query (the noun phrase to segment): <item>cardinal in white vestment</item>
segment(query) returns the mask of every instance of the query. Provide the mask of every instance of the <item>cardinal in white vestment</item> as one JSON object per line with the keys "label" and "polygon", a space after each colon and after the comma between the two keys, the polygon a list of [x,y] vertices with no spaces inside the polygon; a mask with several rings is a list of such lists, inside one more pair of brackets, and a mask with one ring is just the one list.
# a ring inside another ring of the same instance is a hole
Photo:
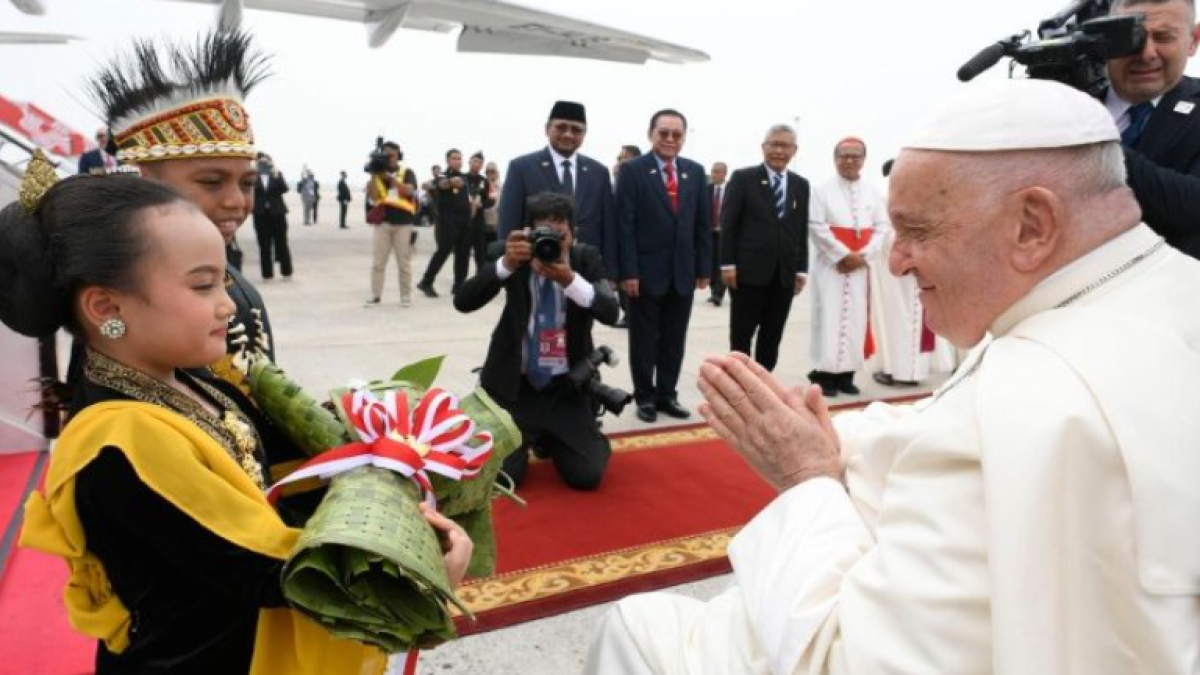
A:
{"label": "cardinal in white vestment", "polygon": [[820,386],[825,396],[836,396],[839,392],[854,395],[861,392],[852,380],[874,349],[869,320],[869,268],[880,264],[881,235],[888,228],[884,200],[876,188],[862,179],[861,173],[866,154],[865,142],[856,138],[847,138],[837,144],[834,155],[838,175],[815,188],[810,207],[809,238],[809,282],[813,290],[811,350],[812,370],[808,375],[810,382]]}
{"label": "cardinal in white vestment", "polygon": [[788,390],[743,355],[709,358],[701,369],[702,415],[780,495],[739,533],[729,548],[736,583],[709,603],[660,593],[629,597],[610,610],[588,656],[588,675],[790,675],[1196,675],[1200,668],[1200,313],[1194,310],[1200,263],[1174,250],[1140,221],[1141,210],[1125,182],[1125,163],[1116,128],[1102,104],[1067,86],[1038,79],[969,84],[911,137],[896,161],[888,205],[896,239],[888,262],[893,273],[915,277],[931,329],[971,353],[953,377],[930,397],[912,406],[877,405],[831,419],[818,388]]}

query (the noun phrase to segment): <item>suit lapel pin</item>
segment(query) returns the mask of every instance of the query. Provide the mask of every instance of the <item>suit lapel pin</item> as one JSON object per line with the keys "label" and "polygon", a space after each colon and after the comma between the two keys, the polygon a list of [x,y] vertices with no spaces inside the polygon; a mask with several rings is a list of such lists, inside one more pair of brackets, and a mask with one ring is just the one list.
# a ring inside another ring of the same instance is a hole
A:
{"label": "suit lapel pin", "polygon": [[540,162],[542,167],[549,167],[550,165],[551,164],[547,161]]}
{"label": "suit lapel pin", "polygon": [[1174,110],[1176,112],[1185,115],[1190,115],[1195,108],[1195,103],[1187,101],[1181,101],[1176,103]]}
{"label": "suit lapel pin", "polygon": [[681,173],[681,177],[683,180],[687,180],[688,178],[688,174],[686,173]]}
{"label": "suit lapel pin", "polygon": [[580,168],[582,172],[586,172],[588,171],[588,167],[586,165]]}
{"label": "suit lapel pin", "polygon": [[650,171],[650,175],[655,175],[658,173],[656,169],[651,169]]}
{"label": "suit lapel pin", "polygon": [[761,183],[761,185],[766,186],[768,185],[768,181],[766,180],[762,180]]}

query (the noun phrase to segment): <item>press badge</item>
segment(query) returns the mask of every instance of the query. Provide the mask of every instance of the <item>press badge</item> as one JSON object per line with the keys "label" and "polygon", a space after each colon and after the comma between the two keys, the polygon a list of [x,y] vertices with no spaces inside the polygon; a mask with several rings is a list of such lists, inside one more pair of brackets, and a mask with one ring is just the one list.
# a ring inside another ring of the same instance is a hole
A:
{"label": "press badge", "polygon": [[567,365],[566,332],[564,328],[547,328],[539,331],[538,348],[538,365],[543,368],[556,369],[565,369]]}

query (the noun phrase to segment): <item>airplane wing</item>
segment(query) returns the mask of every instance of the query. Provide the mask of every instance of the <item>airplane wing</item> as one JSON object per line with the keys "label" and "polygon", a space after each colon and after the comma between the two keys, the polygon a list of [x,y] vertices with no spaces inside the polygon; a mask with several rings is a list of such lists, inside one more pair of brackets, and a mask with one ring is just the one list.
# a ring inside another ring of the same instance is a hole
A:
{"label": "airplane wing", "polygon": [[10,0],[11,3],[20,11],[26,14],[33,15],[42,15],[46,12],[41,0]]}
{"label": "airplane wing", "polygon": [[59,34],[43,33],[17,32],[0,31],[0,44],[64,44],[74,40],[81,40],[76,36]]}
{"label": "airplane wing", "polygon": [[367,25],[370,47],[379,48],[400,28],[448,33],[459,29],[458,51],[570,57],[641,64],[650,59],[677,64],[708,61],[710,57],[704,52],[604,26],[495,0],[178,0],[202,4],[221,5],[222,24],[233,25],[240,23],[242,7],[363,23]]}

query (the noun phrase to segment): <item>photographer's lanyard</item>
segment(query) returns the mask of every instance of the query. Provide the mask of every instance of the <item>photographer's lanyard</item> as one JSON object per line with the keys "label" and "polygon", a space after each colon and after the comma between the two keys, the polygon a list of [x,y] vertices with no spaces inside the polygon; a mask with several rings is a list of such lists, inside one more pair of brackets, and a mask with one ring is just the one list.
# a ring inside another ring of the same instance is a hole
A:
{"label": "photographer's lanyard", "polygon": [[568,369],[563,306],[565,300],[554,282],[534,274],[531,278],[532,292],[532,328],[530,332],[529,351],[527,358],[527,375],[536,388],[545,387],[554,375],[565,373]]}

